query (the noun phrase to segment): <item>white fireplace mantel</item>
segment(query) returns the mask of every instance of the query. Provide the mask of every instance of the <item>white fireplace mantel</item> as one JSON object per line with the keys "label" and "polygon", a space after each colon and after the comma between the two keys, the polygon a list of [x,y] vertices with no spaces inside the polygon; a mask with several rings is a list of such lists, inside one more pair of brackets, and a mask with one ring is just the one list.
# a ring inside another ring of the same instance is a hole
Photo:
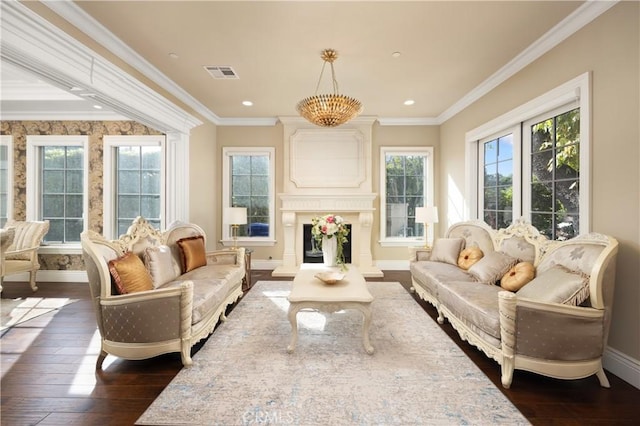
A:
{"label": "white fireplace mantel", "polygon": [[338,214],[351,224],[351,260],[366,277],[383,277],[382,271],[374,265],[371,251],[374,204],[377,194],[372,192],[373,183],[372,168],[372,127],[375,120],[370,117],[359,117],[337,128],[319,128],[298,117],[280,117],[284,127],[284,166],[283,193],[279,195],[281,203],[282,226],[284,237],[283,264],[272,272],[273,276],[289,277],[295,275],[303,261],[303,224],[310,224],[312,217],[329,214]]}

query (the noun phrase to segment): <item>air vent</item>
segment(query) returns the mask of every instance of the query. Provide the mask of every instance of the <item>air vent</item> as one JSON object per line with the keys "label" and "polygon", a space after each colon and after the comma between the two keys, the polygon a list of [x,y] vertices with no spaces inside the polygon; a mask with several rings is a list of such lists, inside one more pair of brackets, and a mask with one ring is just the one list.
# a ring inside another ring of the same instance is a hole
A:
{"label": "air vent", "polygon": [[205,70],[215,79],[239,79],[239,77],[232,67],[228,66],[204,66]]}

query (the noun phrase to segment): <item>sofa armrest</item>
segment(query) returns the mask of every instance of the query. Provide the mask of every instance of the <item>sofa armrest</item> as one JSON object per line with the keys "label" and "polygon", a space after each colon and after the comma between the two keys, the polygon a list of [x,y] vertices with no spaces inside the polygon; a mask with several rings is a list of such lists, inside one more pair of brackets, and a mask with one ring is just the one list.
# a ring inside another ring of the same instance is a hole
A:
{"label": "sofa armrest", "polygon": [[414,248],[413,251],[410,261],[425,261],[430,259],[432,248],[428,247],[427,248],[423,247],[419,248]]}
{"label": "sofa armrest", "polygon": [[207,260],[207,264],[227,264],[225,265],[234,264],[244,267],[245,259],[245,249],[241,247],[237,249],[227,249],[212,251],[206,253]]}
{"label": "sofa armrest", "polygon": [[540,359],[558,361],[570,361],[591,360],[602,356],[604,349],[604,310],[587,307],[574,306],[552,303],[546,303],[524,298],[519,298],[511,292],[503,291],[499,293],[499,304],[502,346],[504,355],[509,357],[518,356],[524,356]]}
{"label": "sofa armrest", "polygon": [[137,343],[147,343],[163,341],[180,338],[185,339],[190,338],[191,328],[193,297],[193,282],[185,281],[178,287],[159,289],[108,297],[100,300],[103,338],[114,342]]}

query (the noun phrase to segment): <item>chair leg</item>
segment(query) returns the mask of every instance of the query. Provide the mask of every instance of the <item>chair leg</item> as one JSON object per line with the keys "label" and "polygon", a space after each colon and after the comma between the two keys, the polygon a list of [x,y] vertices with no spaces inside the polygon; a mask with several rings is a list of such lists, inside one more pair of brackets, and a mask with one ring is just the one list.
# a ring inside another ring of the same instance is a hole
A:
{"label": "chair leg", "polygon": [[102,364],[108,353],[103,350],[101,350],[101,352],[97,359],[96,364],[96,370],[101,370],[102,368]]}
{"label": "chair leg", "polygon": [[32,289],[34,292],[38,290],[38,288],[36,284],[36,271],[35,270],[30,272],[30,285]]}

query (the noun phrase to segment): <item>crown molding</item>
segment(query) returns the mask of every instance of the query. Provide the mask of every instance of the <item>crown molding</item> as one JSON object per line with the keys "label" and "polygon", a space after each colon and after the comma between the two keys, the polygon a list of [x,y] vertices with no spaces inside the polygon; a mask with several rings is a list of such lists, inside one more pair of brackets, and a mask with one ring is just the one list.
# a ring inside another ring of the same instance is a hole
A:
{"label": "crown molding", "polygon": [[[588,0],[495,73],[448,108],[437,117],[407,118],[377,118],[381,126],[440,125],[459,113],[573,34],[615,5],[619,0],[604,1],[596,0]],[[51,1],[43,0],[42,2],[62,17],[131,65],[146,76],[216,125],[233,126],[255,126],[274,125],[277,118],[221,118],[207,108],[124,43],[93,18],[72,2]]]}
{"label": "crown molding", "polygon": [[0,54],[2,59],[20,68],[28,70],[61,89],[69,91],[73,88],[82,88],[82,92],[74,92],[92,99],[131,120],[135,120],[163,132],[173,132],[189,133],[192,128],[203,123],[140,82],[25,6],[14,0],[1,2],[0,22],[3,30],[0,42]]}
{"label": "crown molding", "polygon": [[[238,124],[226,124],[227,120],[234,119],[222,119],[197,100],[186,91],[112,33],[105,27],[73,2],[56,0],[52,1],[43,0],[42,3],[110,51],[183,102],[205,118],[217,125],[240,125]],[[264,124],[251,124],[253,119],[247,119],[248,123],[243,125],[266,125]]]}
{"label": "crown molding", "polygon": [[0,114],[0,120],[5,121],[129,121],[131,118],[109,111],[98,111],[94,112],[80,111],[75,112],[71,111],[13,111],[9,112],[3,111]]}
{"label": "crown molding", "polygon": [[559,44],[573,34],[591,22],[616,4],[618,0],[605,1],[589,0],[582,5],[510,61],[496,72],[438,116],[437,121],[442,124],[469,106],[524,68]]}

